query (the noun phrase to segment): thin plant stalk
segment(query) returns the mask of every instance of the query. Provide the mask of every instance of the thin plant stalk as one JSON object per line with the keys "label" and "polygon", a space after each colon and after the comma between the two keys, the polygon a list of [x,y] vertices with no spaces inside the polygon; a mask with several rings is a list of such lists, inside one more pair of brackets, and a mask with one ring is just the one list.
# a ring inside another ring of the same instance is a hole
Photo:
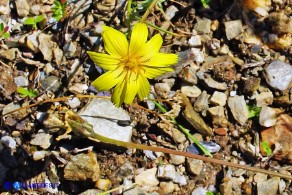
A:
{"label": "thin plant stalk", "polygon": [[152,10],[159,0],[153,0],[150,5],[147,9],[144,14],[140,20],[141,23],[143,23],[146,19],[150,13],[151,9]]}

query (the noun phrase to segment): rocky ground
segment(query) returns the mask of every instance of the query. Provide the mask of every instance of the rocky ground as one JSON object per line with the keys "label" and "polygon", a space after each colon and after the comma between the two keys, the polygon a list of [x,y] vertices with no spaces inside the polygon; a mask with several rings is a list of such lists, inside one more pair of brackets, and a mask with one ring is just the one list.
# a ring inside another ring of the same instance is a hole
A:
{"label": "rocky ground", "polygon": [[[70,133],[65,136],[64,115],[69,109],[77,113],[92,124],[95,132],[119,140],[201,154],[192,142],[168,116],[174,117],[182,125],[211,152],[214,158],[291,175],[292,167],[292,105],[292,0],[247,0],[237,1],[211,0],[205,8],[199,0],[169,1],[160,0],[147,17],[146,21],[172,33],[160,32],[164,40],[162,52],[175,53],[179,54],[179,61],[174,67],[174,72],[152,80],[150,97],[156,99],[168,111],[165,115],[151,100],[136,101],[131,105],[124,105],[120,108],[116,108],[107,97],[111,92],[98,92],[91,86],[91,82],[104,72],[87,57],[86,51],[104,52],[103,43],[100,36],[103,23],[125,33],[127,32],[127,1],[117,0],[61,0],[59,4],[51,0],[12,0],[0,0],[0,33],[1,37],[0,66],[0,109],[1,113],[0,142],[0,183],[2,194],[37,194],[41,193],[76,194],[96,194],[114,189],[106,194],[254,194],[291,194],[292,188],[290,180],[241,169],[232,168],[185,157],[144,150],[127,149],[109,144],[99,143]],[[141,17],[151,1],[133,1],[133,15]],[[150,37],[159,32],[149,25]],[[56,6],[63,3],[64,7],[57,14]],[[29,184],[41,184],[49,185],[32,188]],[[199,118],[201,122],[196,126],[191,122]],[[31,105],[16,112],[10,111]],[[16,186],[18,181],[22,185],[20,189]],[[91,98],[95,95],[102,96],[101,98]],[[131,18],[133,24],[137,19]]]}

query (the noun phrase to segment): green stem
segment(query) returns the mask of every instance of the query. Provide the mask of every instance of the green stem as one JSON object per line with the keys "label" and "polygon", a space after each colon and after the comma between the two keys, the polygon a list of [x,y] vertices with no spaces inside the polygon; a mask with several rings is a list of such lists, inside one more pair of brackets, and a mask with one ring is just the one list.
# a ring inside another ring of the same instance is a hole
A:
{"label": "green stem", "polygon": [[150,5],[145,12],[140,21],[142,23],[145,21],[148,16],[150,12],[156,4],[157,4],[158,0],[153,0]]}
{"label": "green stem", "polygon": [[[204,154],[204,155],[208,156],[213,157],[211,153],[197,140],[194,136],[190,134],[188,130],[181,125],[177,123],[178,122],[174,119],[176,118],[174,118],[170,116],[170,118],[174,123],[175,121],[175,123],[183,133],[189,137],[200,149]],[[150,100],[153,101],[156,106],[164,113],[168,112],[167,111],[166,109],[157,102],[154,100]]]}
{"label": "green stem", "polygon": [[127,11],[128,18],[127,19],[128,32],[130,32],[131,17],[132,13],[132,9],[131,8],[132,4],[132,0],[128,0]]}

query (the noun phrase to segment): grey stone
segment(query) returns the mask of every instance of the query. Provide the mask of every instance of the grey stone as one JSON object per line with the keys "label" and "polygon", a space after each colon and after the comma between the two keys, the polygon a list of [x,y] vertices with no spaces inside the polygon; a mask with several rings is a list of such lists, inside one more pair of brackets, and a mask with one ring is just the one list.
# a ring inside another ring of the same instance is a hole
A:
{"label": "grey stone", "polygon": [[191,37],[188,41],[189,46],[194,47],[199,46],[203,43],[201,43],[201,39],[200,35],[193,35],[195,36],[191,36]]}
{"label": "grey stone", "polygon": [[16,147],[16,142],[12,137],[8,136],[4,136],[2,137],[1,138],[1,143],[2,143],[8,147],[12,149],[15,149]]}
{"label": "grey stone", "polygon": [[232,114],[236,121],[238,121],[242,126],[248,119],[248,113],[247,106],[245,101],[244,96],[236,96],[232,97],[229,97],[228,101],[228,105],[230,109]]}
{"label": "grey stone", "polygon": [[15,2],[17,13],[20,17],[24,17],[28,15],[29,13],[30,7],[27,1],[25,0],[16,0]]}
{"label": "grey stone", "polygon": [[34,145],[39,146],[44,149],[45,149],[49,148],[52,142],[52,135],[44,133],[41,129],[30,142],[30,144]]}
{"label": "grey stone", "polygon": [[170,156],[171,162],[172,164],[177,165],[183,164],[185,161],[185,157],[180,155],[175,155],[171,154]]}
{"label": "grey stone", "polygon": [[156,186],[160,183],[159,182],[156,177],[157,168],[155,167],[153,167],[153,168],[145,170],[140,173],[136,176],[135,177],[135,183],[136,183],[141,186]]}
{"label": "grey stone", "polygon": [[135,188],[130,189],[123,192],[123,195],[149,195],[149,193],[146,193],[148,192],[144,190],[139,187],[135,187]]}
{"label": "grey stone", "polygon": [[46,90],[50,91],[55,92],[60,88],[61,84],[61,83],[58,77],[54,76],[49,76],[47,77],[43,80],[41,81],[41,85],[44,90]]}
{"label": "grey stone", "polygon": [[42,31],[39,30],[35,31],[31,34],[27,35],[27,39],[25,43],[26,44],[26,48],[27,47],[32,50],[32,51],[36,53],[39,52],[39,42],[37,38],[38,36],[41,32]]}
{"label": "grey stone", "polygon": [[181,79],[191,84],[197,84],[197,82],[196,69],[194,67],[188,66],[189,67],[185,67],[178,75]]}
{"label": "grey stone", "polygon": [[230,40],[236,37],[242,33],[243,31],[242,23],[241,20],[236,20],[232,21],[224,22],[226,35],[227,39]]}
{"label": "grey stone", "polygon": [[159,166],[158,169],[157,177],[165,179],[169,179],[174,181],[176,177],[176,175],[175,177],[176,173],[175,167],[174,165],[166,164],[168,165]]}
{"label": "grey stone", "polygon": [[132,126],[122,126],[118,125],[117,120],[128,121],[130,120],[128,113],[121,108],[115,107],[111,101],[107,99],[96,98],[91,100],[79,113],[79,115],[93,126],[94,132],[101,135],[109,138],[127,142],[131,141],[132,130]]}
{"label": "grey stone", "polygon": [[206,113],[207,109],[209,108],[208,104],[208,100],[210,96],[206,91],[203,91],[200,95],[196,100],[194,104],[194,109],[196,112],[200,112],[202,111]]}
{"label": "grey stone", "polygon": [[14,80],[14,81],[17,86],[17,87],[28,86],[29,82],[28,83],[28,79],[23,76],[17,76],[19,77],[15,77]]}
{"label": "grey stone", "polygon": [[75,44],[71,41],[66,43],[65,44],[63,48],[64,53],[66,57],[73,57],[75,55],[77,48]]}
{"label": "grey stone", "polygon": [[265,78],[267,83],[272,87],[279,90],[285,90],[289,88],[291,88],[292,76],[292,67],[291,65],[281,61],[277,60],[275,60],[266,67],[265,68]]}
{"label": "grey stone", "polygon": [[201,94],[201,90],[196,86],[195,85],[193,86],[182,86],[181,88],[181,92],[187,96],[188,97],[197,97]]}
{"label": "grey stone", "polygon": [[220,190],[221,194],[242,194],[241,192],[241,188],[236,180],[235,180],[231,178],[232,179],[227,180],[223,183],[220,186]]}
{"label": "grey stone", "polygon": [[266,127],[270,127],[275,125],[277,121],[277,114],[276,110],[270,107],[266,107],[268,106],[264,107],[261,110],[259,118],[259,122],[262,126]]}
{"label": "grey stone", "polygon": [[215,105],[221,106],[225,106],[227,98],[226,94],[222,92],[215,91],[211,97],[210,100],[211,103]]}
{"label": "grey stone", "polygon": [[201,50],[197,48],[191,48],[191,51],[194,55],[194,61],[197,63],[203,63],[204,61],[204,52]]}
{"label": "grey stone", "polygon": [[80,154],[73,156],[71,156],[71,159],[65,167],[64,170],[64,177],[66,180],[75,181],[84,181],[89,179],[93,181],[97,181],[99,178],[100,169],[99,168],[99,163],[98,165],[96,154],[92,152],[87,153],[89,154]]}
{"label": "grey stone", "polygon": [[172,5],[168,7],[165,12],[165,16],[167,20],[171,20],[179,10],[173,5]]}
{"label": "grey stone", "polygon": [[19,52],[18,48],[10,48],[12,49],[5,50],[1,50],[0,53],[0,57],[2,57],[6,59],[12,61],[13,59],[14,61],[16,57],[16,53]]}
{"label": "grey stone", "polygon": [[259,182],[257,184],[257,194],[263,195],[278,194],[278,190],[280,181],[280,178],[278,177],[274,177],[265,181]]}
{"label": "grey stone", "polygon": [[200,175],[201,172],[203,168],[203,162],[204,161],[195,159],[189,158],[188,157],[186,162],[188,163],[186,163],[187,169],[189,172],[190,173],[193,175]]}
{"label": "grey stone", "polygon": [[53,56],[53,51],[56,47],[57,49],[57,43],[53,41],[52,40],[52,35],[48,35],[46,34],[42,33],[38,35],[39,49],[43,55],[44,59],[50,62],[52,60]]}
{"label": "grey stone", "polygon": [[195,25],[194,29],[198,32],[203,33],[210,33],[211,31],[211,20],[207,19],[202,19],[204,20],[199,20]]}

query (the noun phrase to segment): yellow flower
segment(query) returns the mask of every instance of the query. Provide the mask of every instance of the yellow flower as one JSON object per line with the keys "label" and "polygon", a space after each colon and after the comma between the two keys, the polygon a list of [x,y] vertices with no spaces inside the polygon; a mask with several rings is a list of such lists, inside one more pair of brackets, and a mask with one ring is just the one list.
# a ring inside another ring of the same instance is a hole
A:
{"label": "yellow flower", "polygon": [[115,87],[112,96],[112,100],[116,106],[120,107],[123,102],[128,104],[132,103],[136,95],[141,99],[145,98],[148,94],[150,90],[150,85],[147,79],[151,79],[164,73],[173,71],[173,69],[169,67],[177,62],[178,58],[177,54],[170,54],[158,53],[162,44],[162,38],[160,34],[157,34],[147,42],[148,32],[147,26],[143,23],[135,24],[131,34],[130,45],[128,42],[124,34],[108,26],[103,26],[103,30],[102,37],[104,42],[105,50],[109,53],[107,54],[99,53],[88,51],[90,58],[99,66],[108,71],[96,79],[92,84],[97,90],[101,91],[108,90]]}

